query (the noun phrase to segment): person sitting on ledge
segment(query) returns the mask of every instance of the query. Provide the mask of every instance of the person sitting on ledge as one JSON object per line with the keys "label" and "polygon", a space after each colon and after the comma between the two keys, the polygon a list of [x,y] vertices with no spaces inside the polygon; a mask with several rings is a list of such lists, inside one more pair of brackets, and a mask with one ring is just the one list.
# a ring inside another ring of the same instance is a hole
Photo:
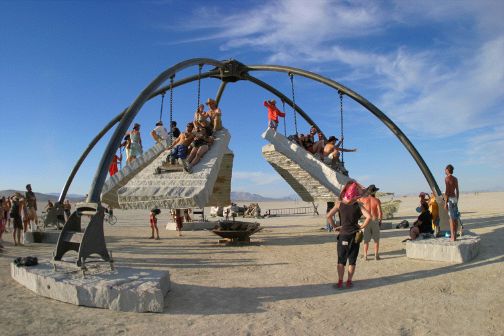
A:
{"label": "person sitting on ledge", "polygon": [[421,203],[421,212],[410,231],[410,236],[411,240],[415,240],[422,234],[433,234],[432,225],[432,217],[427,203]]}
{"label": "person sitting on ledge", "polygon": [[190,173],[190,170],[187,164],[186,158],[187,158],[188,147],[194,139],[193,128],[194,130],[194,124],[191,122],[186,125],[186,131],[180,134],[180,135],[167,149],[169,152],[167,159],[171,164],[175,164],[176,160],[180,159],[181,162],[185,171]]}
{"label": "person sitting on ledge", "polygon": [[198,128],[194,136],[194,140],[192,143],[192,149],[187,159],[188,167],[191,168],[195,166],[205,154],[209,149],[210,145],[212,144],[214,140],[212,136],[208,136],[208,132],[206,128]]}

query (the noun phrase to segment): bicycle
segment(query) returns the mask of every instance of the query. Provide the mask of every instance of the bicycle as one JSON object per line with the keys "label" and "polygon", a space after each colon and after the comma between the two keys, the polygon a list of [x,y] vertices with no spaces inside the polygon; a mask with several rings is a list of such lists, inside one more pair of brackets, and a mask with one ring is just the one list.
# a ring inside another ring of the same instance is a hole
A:
{"label": "bicycle", "polygon": [[108,222],[112,226],[117,223],[117,217],[110,211],[106,213],[105,216],[104,220]]}

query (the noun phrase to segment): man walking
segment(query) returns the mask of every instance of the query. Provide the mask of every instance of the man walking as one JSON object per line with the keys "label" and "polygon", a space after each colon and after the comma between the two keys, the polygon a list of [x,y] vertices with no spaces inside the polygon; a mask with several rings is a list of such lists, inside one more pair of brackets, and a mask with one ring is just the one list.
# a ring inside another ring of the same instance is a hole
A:
{"label": "man walking", "polygon": [[457,229],[459,217],[458,202],[459,197],[460,193],[459,190],[458,179],[453,175],[454,167],[450,164],[448,164],[445,169],[445,175],[446,173],[445,182],[445,209],[448,210],[450,229],[451,234],[450,238],[451,242],[456,240]]}
{"label": "man walking", "polygon": [[379,251],[380,228],[381,228],[382,219],[383,213],[382,215],[381,201],[375,196],[377,191],[380,189],[373,184],[366,189],[370,194],[366,197],[360,199],[366,209],[371,215],[371,220],[368,226],[364,230],[364,252],[363,259],[367,261],[367,257],[368,253],[369,243],[372,237],[374,244],[374,250],[375,260],[380,260]]}

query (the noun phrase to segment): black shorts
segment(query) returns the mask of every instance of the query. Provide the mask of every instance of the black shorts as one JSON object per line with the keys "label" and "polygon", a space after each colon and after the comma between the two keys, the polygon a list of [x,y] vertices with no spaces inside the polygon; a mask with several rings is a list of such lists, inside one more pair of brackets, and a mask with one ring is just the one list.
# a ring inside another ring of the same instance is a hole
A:
{"label": "black shorts", "polygon": [[13,218],[13,227],[17,229],[23,229],[23,225],[22,220],[20,216],[11,217]]}
{"label": "black shorts", "polygon": [[337,248],[338,256],[338,264],[346,265],[348,260],[348,265],[356,265],[356,263],[358,256],[360,244],[357,244],[354,242],[355,238],[355,234],[350,235],[339,235],[338,238]]}

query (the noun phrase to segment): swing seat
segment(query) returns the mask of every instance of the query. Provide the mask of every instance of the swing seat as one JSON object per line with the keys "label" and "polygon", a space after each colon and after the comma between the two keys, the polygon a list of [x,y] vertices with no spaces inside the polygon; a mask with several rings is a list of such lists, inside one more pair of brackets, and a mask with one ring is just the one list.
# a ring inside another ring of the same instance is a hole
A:
{"label": "swing seat", "polygon": [[340,191],[351,178],[332,169],[316,158],[302,147],[291,141],[275,130],[269,128],[261,136],[270,143],[262,148],[263,156],[297,193],[303,201],[307,202],[320,201],[333,201],[340,193]]}
{"label": "swing seat", "polygon": [[117,190],[115,195],[106,195],[107,199],[117,199],[115,206],[124,209],[151,209],[155,207],[167,209],[186,208],[201,208],[207,206],[222,206],[230,203],[231,176],[232,164],[234,155],[228,148],[230,134],[225,128],[214,133],[215,141],[197,165],[192,168],[192,175],[182,171],[173,171],[169,173],[156,174],[156,169],[162,166],[166,152],[154,159],[126,183]]}

